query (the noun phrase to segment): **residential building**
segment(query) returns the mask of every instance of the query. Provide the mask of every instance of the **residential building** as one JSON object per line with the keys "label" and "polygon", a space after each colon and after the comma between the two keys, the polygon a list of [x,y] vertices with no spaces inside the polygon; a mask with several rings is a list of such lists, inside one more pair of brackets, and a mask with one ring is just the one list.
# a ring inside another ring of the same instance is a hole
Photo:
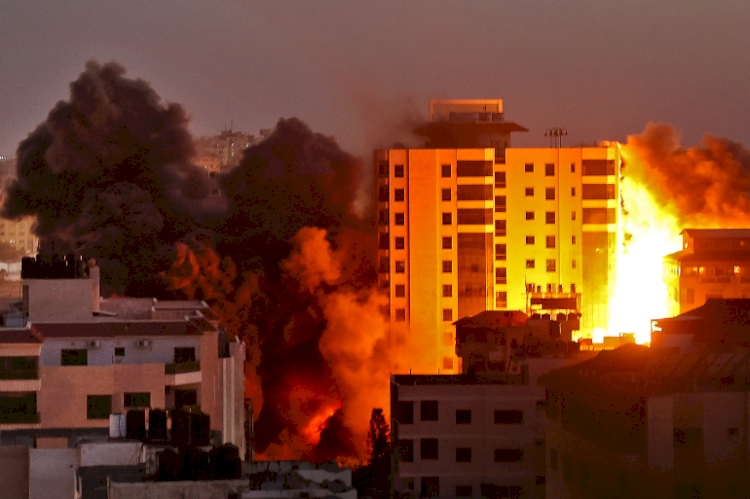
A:
{"label": "residential building", "polygon": [[260,140],[253,135],[235,131],[230,128],[215,136],[201,137],[195,140],[197,153],[194,162],[205,169],[212,176],[218,173],[226,172],[239,165],[242,159],[245,150]]}
{"label": "residential building", "polygon": [[546,390],[545,419],[547,498],[744,498],[750,495],[747,478],[750,407],[747,402],[750,373],[750,300],[709,300],[704,306],[677,317],[654,320],[651,348],[630,344],[611,351],[603,351],[597,357],[579,364],[552,371],[538,379]]}
{"label": "residential building", "polygon": [[553,369],[579,361],[592,354],[578,351],[577,344],[561,341],[563,323],[546,319],[529,319],[522,311],[486,311],[457,322],[456,352],[462,359],[463,373],[448,375],[395,375],[391,377],[392,457],[392,485],[395,492],[424,497],[544,497],[545,490],[543,414],[544,390],[535,383],[539,376]]}
{"label": "residential building", "polygon": [[24,291],[23,316],[16,318],[18,325],[0,329],[0,444],[36,447],[73,447],[82,440],[109,438],[111,415],[135,409],[174,409],[188,407],[208,415],[216,441],[233,443],[245,453],[244,369],[245,346],[237,340],[229,340],[219,325],[219,316],[203,301],[167,302],[127,298],[104,300],[99,298],[98,269],[92,264],[85,270],[73,259],[40,259],[24,259],[22,287]]}
{"label": "residential building", "polygon": [[[434,359],[434,369],[455,373],[461,369],[452,350],[455,320],[487,310],[515,309],[530,313],[583,313],[580,335],[590,337],[595,327],[608,327],[608,302],[613,293],[619,212],[619,175],[621,163],[619,145],[606,143],[593,147],[557,148],[511,148],[510,134],[527,129],[504,119],[501,99],[484,100],[430,101],[431,122],[414,131],[427,138],[425,148],[375,150],[378,205],[379,245],[379,284],[389,294],[388,314],[393,325],[395,346],[423,350]],[[395,366],[402,371],[410,366]]]}
{"label": "residential building", "polygon": [[[12,259],[12,255],[0,255],[0,269],[5,271],[6,278],[18,278],[18,270],[14,264],[20,261],[21,256],[33,255],[37,250],[39,240],[32,231],[32,227],[35,221],[35,217],[26,217],[18,220],[4,219],[0,218],[0,243],[5,243],[20,255]],[[4,192],[16,177],[16,160],[0,156],[0,166],[0,189]]]}
{"label": "residential building", "polygon": [[683,249],[664,258],[664,280],[669,292],[669,315],[681,314],[703,305],[709,298],[750,298],[750,229],[699,229],[687,228],[681,233],[683,240]]}

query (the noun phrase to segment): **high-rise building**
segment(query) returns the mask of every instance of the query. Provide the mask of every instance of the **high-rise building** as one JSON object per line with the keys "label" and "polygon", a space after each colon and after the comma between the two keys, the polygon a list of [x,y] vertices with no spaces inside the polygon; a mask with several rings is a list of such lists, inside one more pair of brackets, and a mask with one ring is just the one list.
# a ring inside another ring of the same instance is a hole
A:
{"label": "high-rise building", "polygon": [[609,299],[613,291],[619,210],[620,152],[617,145],[606,143],[589,147],[511,148],[510,133],[527,130],[516,123],[505,121],[501,99],[480,100],[430,101],[430,122],[414,131],[426,138],[426,148],[377,150],[375,154],[379,219],[379,283],[389,296],[389,311],[396,345],[413,346],[434,356],[434,368],[450,372],[460,369],[453,350],[456,320],[487,310],[514,309],[532,313],[582,313],[581,334],[589,337],[595,328],[607,328]]}

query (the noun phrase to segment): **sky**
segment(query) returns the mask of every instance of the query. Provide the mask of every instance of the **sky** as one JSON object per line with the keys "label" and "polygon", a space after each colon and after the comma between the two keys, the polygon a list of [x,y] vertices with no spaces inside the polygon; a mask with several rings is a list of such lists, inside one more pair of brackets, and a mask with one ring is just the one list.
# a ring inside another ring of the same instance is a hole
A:
{"label": "sky", "polygon": [[320,133],[334,136],[349,151],[369,158],[374,147],[388,147],[396,140],[409,143],[411,125],[426,117],[430,98],[503,98],[506,118],[530,129],[513,137],[513,146],[546,146],[545,129],[564,126],[568,133],[563,146],[604,140],[626,140],[627,134],[640,133],[648,122],[667,122],[682,132],[683,145],[694,145],[706,132],[750,145],[750,37],[745,33],[750,20],[750,3],[746,0],[673,0],[501,0],[254,1],[244,0],[109,0],[0,0],[0,155],[14,157],[17,144],[41,122],[57,101],[68,97],[68,85],[83,71],[86,60],[117,61],[127,69],[127,76],[149,81],[164,101],[181,103],[191,117],[190,131],[196,136],[216,134],[226,127],[254,134],[273,126],[280,117],[298,116]]}

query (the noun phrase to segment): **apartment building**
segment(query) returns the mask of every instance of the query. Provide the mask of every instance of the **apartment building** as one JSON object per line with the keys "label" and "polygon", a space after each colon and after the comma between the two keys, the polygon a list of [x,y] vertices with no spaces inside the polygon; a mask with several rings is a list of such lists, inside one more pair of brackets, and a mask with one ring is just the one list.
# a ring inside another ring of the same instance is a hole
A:
{"label": "apartment building", "polygon": [[544,459],[546,446],[543,428],[544,390],[535,383],[539,376],[553,369],[581,361],[592,354],[577,351],[577,344],[560,341],[563,329],[558,321],[530,319],[522,311],[486,311],[458,321],[456,351],[462,360],[463,373],[450,375],[394,375],[391,379],[391,402],[393,455],[392,462],[392,485],[395,492],[424,497],[545,497]]}
{"label": "apartment building", "polygon": [[547,446],[546,468],[547,498],[745,498],[750,494],[747,481],[749,416],[748,398],[750,321],[750,300],[709,300],[704,306],[677,317],[653,321],[655,338],[650,348],[627,344],[615,350],[602,352],[591,360],[550,372],[538,380],[546,391],[545,435]]}
{"label": "apartment building", "polygon": [[453,352],[454,321],[487,310],[515,309],[530,313],[583,313],[581,335],[590,337],[595,327],[607,328],[609,298],[613,295],[619,212],[619,176],[621,161],[619,146],[606,143],[596,147],[556,148],[511,148],[510,135],[527,129],[504,119],[501,99],[490,100],[431,101],[431,122],[414,131],[427,139],[425,148],[376,150],[379,244],[379,284],[389,295],[388,313],[393,326],[395,344],[426,350],[434,359],[434,368],[447,372],[459,372],[458,359]]}
{"label": "apartment building", "polygon": [[697,229],[687,228],[681,233],[683,237],[683,249],[664,258],[664,281],[669,291],[669,311],[671,315],[680,314],[701,306],[710,298],[750,298],[750,229]]}
{"label": "apartment building", "polygon": [[230,341],[218,326],[219,318],[204,301],[174,302],[122,299],[103,300],[98,297],[98,274],[93,266],[81,273],[81,263],[70,259],[42,260],[24,260],[22,287],[24,291],[23,314],[29,320],[14,327],[0,328],[0,443],[44,447],[73,447],[82,438],[108,438],[111,414],[138,408],[171,409],[189,407],[209,415],[211,427],[219,441],[233,443],[244,453],[244,345],[238,341]]}

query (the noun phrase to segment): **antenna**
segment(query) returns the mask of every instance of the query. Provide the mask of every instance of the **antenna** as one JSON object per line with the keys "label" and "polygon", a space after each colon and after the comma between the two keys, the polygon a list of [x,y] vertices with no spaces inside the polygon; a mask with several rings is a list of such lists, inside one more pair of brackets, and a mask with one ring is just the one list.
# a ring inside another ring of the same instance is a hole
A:
{"label": "antenna", "polygon": [[550,147],[555,148],[561,148],[562,137],[568,135],[566,128],[558,127],[554,127],[545,130],[544,137],[550,137]]}

